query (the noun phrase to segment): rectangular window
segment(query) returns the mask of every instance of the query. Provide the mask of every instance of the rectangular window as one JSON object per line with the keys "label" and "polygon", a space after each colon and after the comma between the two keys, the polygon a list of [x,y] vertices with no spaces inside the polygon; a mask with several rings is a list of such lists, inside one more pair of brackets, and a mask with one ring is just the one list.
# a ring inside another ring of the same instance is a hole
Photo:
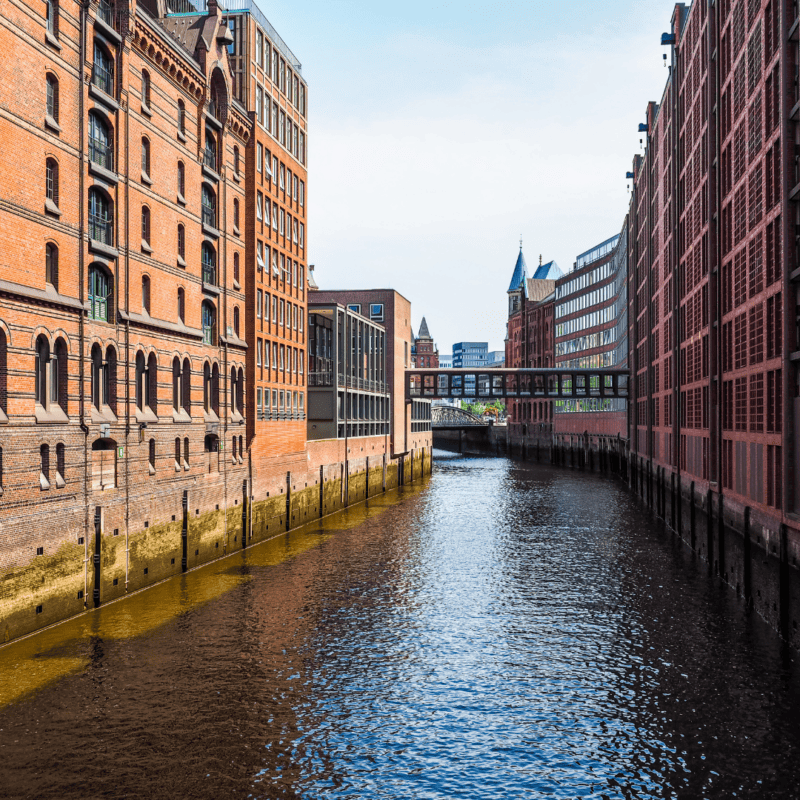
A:
{"label": "rectangular window", "polygon": [[273,295],[272,298],[272,320],[277,323],[277,297]]}
{"label": "rectangular window", "polygon": [[285,147],[286,143],[285,131],[286,125],[285,114],[281,111],[279,115],[279,135],[281,144]]}
{"label": "rectangular window", "polygon": [[272,159],[270,151],[265,148],[264,151],[264,171],[265,177],[271,181],[273,178],[271,167],[271,163]]}
{"label": "rectangular window", "polygon": [[279,179],[279,187],[281,191],[285,191],[285,173],[286,171],[284,165],[281,164],[280,168]]}
{"label": "rectangular window", "polygon": [[256,212],[258,220],[263,220],[263,214],[262,210],[263,202],[263,196],[261,192],[257,192],[257,197]]}
{"label": "rectangular window", "polygon": [[285,346],[281,344],[280,351],[280,371],[285,371]]}
{"label": "rectangular window", "polygon": [[277,343],[273,343],[272,348],[272,365],[273,369],[277,369],[278,365],[278,354]]}
{"label": "rectangular window", "polygon": [[285,237],[285,213],[282,208],[280,211],[280,235]]}
{"label": "rectangular window", "polygon": [[262,32],[258,29],[256,37],[256,61],[259,67],[264,67],[263,58],[263,36]]}
{"label": "rectangular window", "polygon": [[265,197],[264,200],[264,213],[265,217],[264,218],[265,224],[268,228],[270,225],[270,203],[269,199]]}
{"label": "rectangular window", "polygon": [[384,318],[384,304],[370,304],[370,318],[381,322]]}
{"label": "rectangular window", "polygon": [[257,145],[257,170],[259,173],[262,171],[263,149],[263,145],[259,142]]}
{"label": "rectangular window", "polygon": [[304,224],[300,222],[299,229],[299,246],[304,249]]}
{"label": "rectangular window", "polygon": [[284,319],[285,301],[281,298],[280,305],[280,310],[279,323],[282,327],[284,324]]}
{"label": "rectangular window", "polygon": [[256,86],[256,116],[259,122],[263,125],[263,91],[261,86]]}
{"label": "rectangular window", "polygon": [[302,179],[299,183],[299,203],[301,207],[304,207],[305,193],[305,185]]}
{"label": "rectangular window", "polygon": [[360,314],[361,312],[361,305],[359,304],[348,304],[348,309],[356,313]]}
{"label": "rectangular window", "polygon": [[[264,368],[269,371],[270,365],[270,345],[268,341],[264,341]],[[267,401],[268,403],[268,396]]]}
{"label": "rectangular window", "polygon": [[263,313],[265,321],[269,322],[270,316],[270,296],[266,291],[264,294],[264,302]]}
{"label": "rectangular window", "polygon": [[299,310],[299,329],[301,333],[304,331],[304,309],[301,307]]}
{"label": "rectangular window", "polygon": [[263,242],[259,241],[257,243],[257,267],[260,271],[264,267],[263,253]]}
{"label": "rectangular window", "polygon": [[262,306],[263,294],[261,290],[257,290],[257,300],[256,307],[257,317],[259,320],[262,316]]}
{"label": "rectangular window", "polygon": [[257,367],[261,367],[262,365],[263,340],[258,339],[257,346]]}

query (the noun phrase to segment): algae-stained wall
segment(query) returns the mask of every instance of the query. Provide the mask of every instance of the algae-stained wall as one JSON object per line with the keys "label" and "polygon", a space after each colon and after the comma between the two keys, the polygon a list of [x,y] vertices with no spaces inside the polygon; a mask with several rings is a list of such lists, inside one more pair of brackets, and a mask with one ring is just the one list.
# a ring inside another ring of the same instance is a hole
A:
{"label": "algae-stained wall", "polygon": [[4,642],[80,613],[94,605],[94,591],[97,587],[99,603],[107,603],[182,572],[184,559],[189,570],[248,545],[255,544],[430,474],[432,469],[432,449],[420,449],[394,460],[383,454],[324,465],[300,472],[274,473],[270,490],[258,491],[247,481],[254,467],[246,461],[230,472],[214,473],[189,481],[169,482],[148,495],[144,490],[130,497],[136,508],[126,507],[121,491],[92,497],[92,501],[106,500],[108,505],[97,505],[99,534],[95,529],[93,512],[86,528],[83,508],[74,509],[72,523],[52,530],[63,538],[59,545],[22,563],[0,569],[0,641]]}

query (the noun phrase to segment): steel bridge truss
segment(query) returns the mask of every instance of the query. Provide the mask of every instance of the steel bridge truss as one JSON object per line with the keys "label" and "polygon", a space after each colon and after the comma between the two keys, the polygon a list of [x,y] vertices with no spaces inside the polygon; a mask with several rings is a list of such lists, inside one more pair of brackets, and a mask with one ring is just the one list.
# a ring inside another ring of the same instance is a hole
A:
{"label": "steel bridge truss", "polygon": [[429,368],[406,370],[406,399],[459,398],[489,400],[504,398],[578,399],[583,398],[628,398],[629,371],[617,369],[584,369],[562,370],[553,368],[543,369],[486,369],[482,370]]}

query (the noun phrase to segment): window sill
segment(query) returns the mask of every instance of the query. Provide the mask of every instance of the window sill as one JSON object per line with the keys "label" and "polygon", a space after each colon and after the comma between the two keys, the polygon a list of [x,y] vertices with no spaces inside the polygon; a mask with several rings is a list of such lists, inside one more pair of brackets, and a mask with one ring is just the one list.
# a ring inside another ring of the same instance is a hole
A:
{"label": "window sill", "polygon": [[104,91],[93,83],[89,83],[89,95],[96,100],[107,107],[118,111],[120,107],[116,99]]}
{"label": "window sill", "polygon": [[152,180],[146,172],[142,171],[141,176],[141,182],[149,186],[152,186],[153,182]]}
{"label": "window sill", "polygon": [[93,405],[91,408],[91,422],[98,424],[116,423],[117,419],[113,411],[107,406],[103,406],[99,409]]}
{"label": "window sill", "polygon": [[97,30],[105,37],[110,39],[118,45],[121,44],[122,38],[120,34],[116,31],[102,19],[99,17],[95,17],[94,23],[96,32]]}
{"label": "window sill", "polygon": [[158,423],[159,419],[149,406],[142,409],[136,408],[135,415],[136,421],[140,423],[144,422],[147,423]]}
{"label": "window sill", "polygon": [[233,173],[233,178],[234,182],[239,183],[240,183],[241,179],[241,175],[238,171]]}
{"label": "window sill", "polygon": [[89,241],[89,249],[94,252],[104,255],[109,258],[117,259],[119,255],[118,250],[114,247],[90,238]]}
{"label": "window sill", "polygon": [[188,140],[185,134],[179,131],[178,130],[177,136],[178,140],[184,143]]}
{"label": "window sill", "polygon": [[185,206],[187,205],[187,202],[185,198],[182,193],[178,192],[177,195],[177,201],[180,205]]}
{"label": "window sill", "polygon": [[214,116],[209,112],[205,110],[204,116],[209,125],[217,130],[221,130],[223,126],[221,121]]}
{"label": "window sill", "polygon": [[37,404],[35,408],[35,419],[38,424],[50,424],[65,423],[69,421],[68,417],[60,406],[55,406],[47,408]]}
{"label": "window sill", "polygon": [[204,233],[218,240],[220,236],[219,230],[212,226],[206,223],[202,223],[202,229]]}
{"label": "window sill", "polygon": [[221,292],[221,288],[215,285],[203,282],[202,287],[202,291],[207,294],[215,296],[219,296]]}
{"label": "window sill", "polygon": [[45,127],[57,133],[60,133],[62,129],[58,123],[52,116],[48,114],[45,118]]}
{"label": "window sill", "polygon": [[141,251],[149,255],[153,253],[153,249],[152,248],[146,241],[142,240],[141,243]]}
{"label": "window sill", "polygon": [[7,424],[8,422],[8,418],[4,411],[0,408],[0,424]]}
{"label": "window sill", "polygon": [[153,113],[148,104],[143,101],[141,104],[141,113],[148,117],[152,117]]}
{"label": "window sill", "polygon": [[230,421],[233,423],[244,424],[244,419],[239,412],[234,411],[231,412]]}
{"label": "window sill", "polygon": [[57,38],[49,31],[45,31],[45,38],[47,43],[59,51],[61,51],[62,47]]}
{"label": "window sill", "polygon": [[204,411],[204,423],[209,424],[219,423],[219,418],[217,414],[213,411]]}
{"label": "window sill", "polygon": [[218,173],[213,169],[204,163],[202,169],[204,174],[208,177],[213,181],[218,183],[220,181],[220,177]]}
{"label": "window sill", "polygon": [[233,288],[236,290],[241,290],[241,286],[239,282],[238,281],[234,279],[233,282]]}
{"label": "window sill", "polygon": [[98,164],[91,160],[88,161],[89,168],[89,172],[100,178],[102,180],[110,184],[116,185],[118,181],[118,177],[116,173]]}
{"label": "window sill", "polygon": [[186,410],[182,408],[179,411],[173,408],[172,413],[172,418],[174,423],[191,424],[192,420],[191,416],[187,412]]}
{"label": "window sill", "polygon": [[153,476],[156,472],[155,467],[151,464],[149,462],[149,475]]}
{"label": "window sill", "polygon": [[50,199],[46,199],[45,204],[45,212],[51,215],[59,217],[63,214],[62,213],[56,204]]}
{"label": "window sill", "polygon": [[64,486],[66,485],[64,480],[62,476],[57,472],[56,473],[55,482],[56,488],[60,489],[65,487]]}
{"label": "window sill", "polygon": [[235,236],[240,237],[240,230],[238,226],[234,225],[233,228],[233,232]]}
{"label": "window sill", "polygon": [[185,269],[187,268],[187,264],[185,260],[181,256],[177,256],[177,265],[182,268]]}
{"label": "window sill", "polygon": [[50,483],[44,475],[43,473],[40,473],[40,489],[43,491],[49,490],[51,487]]}

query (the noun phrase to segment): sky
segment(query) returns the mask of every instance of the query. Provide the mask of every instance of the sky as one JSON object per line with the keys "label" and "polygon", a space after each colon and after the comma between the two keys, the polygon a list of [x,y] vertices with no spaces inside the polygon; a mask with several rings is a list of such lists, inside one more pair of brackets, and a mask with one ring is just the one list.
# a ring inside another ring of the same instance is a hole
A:
{"label": "sky", "polygon": [[659,35],[669,29],[673,3],[662,0],[568,0],[560,2],[429,2],[377,3],[357,0],[255,0],[303,65],[302,73],[309,86],[308,256],[321,289],[394,288],[411,301],[414,330],[424,315],[441,354],[449,354],[455,341],[488,341],[490,349],[503,350],[507,312],[507,290],[522,240],[529,272],[542,258],[569,272],[577,255],[621,231],[629,201],[625,175],[641,145],[638,129],[650,100],[660,102],[667,77]]}

